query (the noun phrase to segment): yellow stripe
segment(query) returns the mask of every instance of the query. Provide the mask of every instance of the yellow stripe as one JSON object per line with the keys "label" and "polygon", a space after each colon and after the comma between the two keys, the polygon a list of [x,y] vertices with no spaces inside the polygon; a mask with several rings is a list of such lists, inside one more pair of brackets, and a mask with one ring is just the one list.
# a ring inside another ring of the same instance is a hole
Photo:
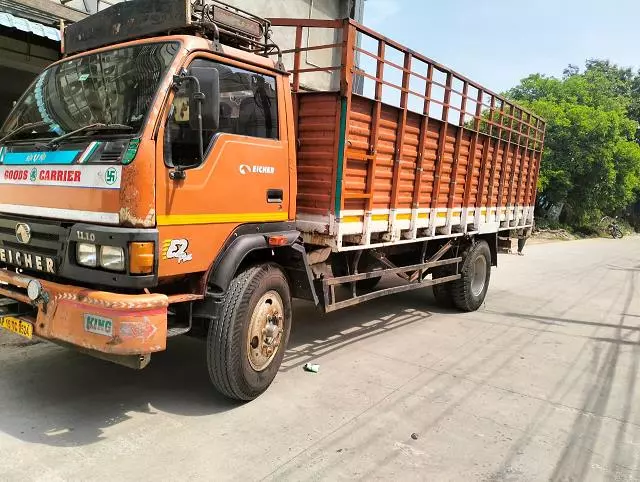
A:
{"label": "yellow stripe", "polygon": [[239,213],[217,214],[172,215],[157,215],[157,224],[160,226],[183,225],[205,224],[228,223],[266,222],[275,221],[288,221],[288,212],[275,212],[273,213]]}
{"label": "yellow stripe", "polygon": [[[357,222],[363,222],[363,216],[346,216],[342,218],[341,217],[340,222],[350,223]],[[371,220],[375,222],[385,221],[389,221],[389,215],[385,214],[375,214],[371,216]],[[404,213],[396,215],[396,220],[411,220],[411,213]],[[419,213],[417,218],[424,219],[428,218],[428,213]]]}
{"label": "yellow stripe", "polygon": [[447,217],[447,213],[445,212],[439,212],[438,214],[437,212],[437,217],[440,218],[445,218]]}

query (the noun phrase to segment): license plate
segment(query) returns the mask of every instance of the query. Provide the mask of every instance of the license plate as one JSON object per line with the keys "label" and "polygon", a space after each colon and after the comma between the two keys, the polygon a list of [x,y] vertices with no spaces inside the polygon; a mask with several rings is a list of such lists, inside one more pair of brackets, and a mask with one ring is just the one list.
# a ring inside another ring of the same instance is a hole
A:
{"label": "license plate", "polygon": [[33,325],[29,323],[10,316],[0,317],[0,327],[4,328],[23,337],[28,339],[32,339],[33,335]]}

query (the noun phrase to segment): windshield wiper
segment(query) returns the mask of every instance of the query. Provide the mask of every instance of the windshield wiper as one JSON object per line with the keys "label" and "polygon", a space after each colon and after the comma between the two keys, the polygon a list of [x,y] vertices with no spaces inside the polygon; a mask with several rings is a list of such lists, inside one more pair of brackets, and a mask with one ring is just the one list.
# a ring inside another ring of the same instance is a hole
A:
{"label": "windshield wiper", "polygon": [[50,148],[59,145],[60,142],[66,139],[77,135],[85,132],[98,131],[106,131],[110,130],[123,131],[129,131],[133,130],[133,127],[121,124],[110,124],[96,123],[94,124],[88,125],[62,135],[53,139],[46,144],[46,147]]}
{"label": "windshield wiper", "polygon": [[0,139],[0,144],[12,138],[16,135],[22,132],[33,128],[37,128],[48,124],[43,121],[25,124],[16,128],[11,131],[6,135]]}

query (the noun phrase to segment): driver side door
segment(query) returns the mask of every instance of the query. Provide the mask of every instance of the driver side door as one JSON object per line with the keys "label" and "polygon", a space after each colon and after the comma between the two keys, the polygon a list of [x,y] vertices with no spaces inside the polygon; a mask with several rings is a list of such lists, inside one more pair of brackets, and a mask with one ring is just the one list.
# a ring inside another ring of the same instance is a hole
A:
{"label": "driver side door", "polygon": [[166,276],[207,270],[228,237],[240,224],[290,221],[289,167],[290,163],[286,124],[285,102],[282,85],[283,78],[269,71],[240,64],[226,59],[222,61],[212,56],[201,56],[192,57],[188,66],[198,66],[193,72],[201,72],[205,69],[218,69],[220,85],[220,118],[217,130],[203,129],[204,160],[198,167],[186,170],[184,180],[170,179],[170,172],[178,165],[193,165],[198,156],[198,131],[194,129],[188,99],[182,87],[173,94],[158,136],[157,159],[164,159],[157,166],[157,222],[160,235],[160,253],[159,276]]}

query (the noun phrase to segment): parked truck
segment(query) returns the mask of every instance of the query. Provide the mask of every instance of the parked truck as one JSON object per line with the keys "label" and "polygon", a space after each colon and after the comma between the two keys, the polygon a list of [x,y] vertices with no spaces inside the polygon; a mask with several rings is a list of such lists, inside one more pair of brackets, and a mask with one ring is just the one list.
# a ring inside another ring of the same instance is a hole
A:
{"label": "parked truck", "polygon": [[[478,310],[486,296],[492,267],[496,266],[498,233],[531,228],[545,127],[543,119],[424,56],[350,20],[263,19],[213,0],[139,0],[118,4],[64,29],[64,58],[43,71],[16,104],[2,128],[0,143],[0,326],[28,338],[35,336],[134,368],[146,367],[152,354],[166,349],[168,337],[188,334],[206,339],[208,371],[214,387],[229,398],[251,401],[267,389],[280,367],[293,321],[292,298],[305,299],[326,313],[389,294],[432,286],[437,303],[463,311]],[[282,50],[270,40],[272,29],[289,30],[294,43]],[[310,67],[301,60],[311,52],[329,64]],[[304,79],[310,74],[324,76],[326,90]]]}

